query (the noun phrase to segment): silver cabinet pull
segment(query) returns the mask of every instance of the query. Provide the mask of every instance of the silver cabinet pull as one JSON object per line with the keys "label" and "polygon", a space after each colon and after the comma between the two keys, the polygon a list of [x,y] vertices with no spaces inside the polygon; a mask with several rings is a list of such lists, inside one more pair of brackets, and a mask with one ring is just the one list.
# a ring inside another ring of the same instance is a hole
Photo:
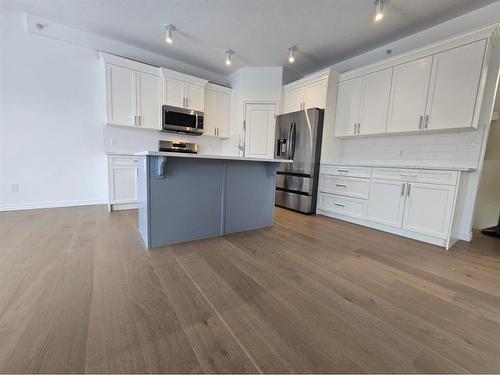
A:
{"label": "silver cabinet pull", "polygon": [[185,105],[187,109],[188,107],[188,98],[186,98],[185,101],[186,101],[186,105]]}
{"label": "silver cabinet pull", "polygon": [[361,123],[358,123],[358,136],[360,133],[360,129]]}
{"label": "silver cabinet pull", "polygon": [[353,134],[357,134],[357,123],[354,123],[354,129]]}
{"label": "silver cabinet pull", "polygon": [[337,187],[347,188],[347,185],[341,184],[336,184]]}
{"label": "silver cabinet pull", "polygon": [[134,126],[139,126],[139,116],[135,115],[134,116]]}
{"label": "silver cabinet pull", "polygon": [[421,130],[423,125],[423,115],[421,115],[419,121],[419,127],[418,125],[419,130]]}
{"label": "silver cabinet pull", "polygon": [[405,194],[405,190],[406,184],[402,184],[401,195],[402,196],[406,195]]}
{"label": "silver cabinet pull", "polygon": [[345,169],[338,169],[337,172],[341,172],[348,173],[349,171]]}
{"label": "silver cabinet pull", "polygon": [[410,197],[411,193],[411,184],[408,184],[407,195],[407,197]]}
{"label": "silver cabinet pull", "polygon": [[139,115],[137,116],[138,120],[138,126],[141,126],[141,116]]}
{"label": "silver cabinet pull", "polygon": [[424,129],[427,129],[428,127],[429,120],[429,116],[428,114],[425,116]]}
{"label": "silver cabinet pull", "polygon": [[337,203],[334,203],[335,206],[341,207],[345,207],[345,205]]}

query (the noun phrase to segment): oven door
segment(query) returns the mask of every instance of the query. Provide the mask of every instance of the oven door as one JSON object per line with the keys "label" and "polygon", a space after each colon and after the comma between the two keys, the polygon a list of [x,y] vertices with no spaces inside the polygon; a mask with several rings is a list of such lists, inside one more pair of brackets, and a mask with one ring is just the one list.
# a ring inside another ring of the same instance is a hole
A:
{"label": "oven door", "polygon": [[162,130],[167,131],[189,134],[200,135],[203,133],[203,112],[182,108],[164,105],[162,108]]}

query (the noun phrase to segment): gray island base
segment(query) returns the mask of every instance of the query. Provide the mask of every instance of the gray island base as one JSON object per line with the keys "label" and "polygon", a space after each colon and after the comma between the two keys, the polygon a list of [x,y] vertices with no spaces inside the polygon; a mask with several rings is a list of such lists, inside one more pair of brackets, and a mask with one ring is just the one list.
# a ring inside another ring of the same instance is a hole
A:
{"label": "gray island base", "polygon": [[148,151],[135,154],[142,158],[138,176],[139,231],[148,249],[189,241],[271,226],[274,220],[275,182],[277,166],[284,160],[262,159],[170,153]]}

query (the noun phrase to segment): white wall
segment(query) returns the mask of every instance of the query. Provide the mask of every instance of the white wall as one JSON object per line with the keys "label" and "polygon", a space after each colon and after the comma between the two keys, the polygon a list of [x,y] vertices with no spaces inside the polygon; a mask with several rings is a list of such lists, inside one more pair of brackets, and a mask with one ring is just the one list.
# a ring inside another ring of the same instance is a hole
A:
{"label": "white wall", "polygon": [[[97,50],[27,32],[24,15],[16,12],[5,12],[0,15],[0,210],[77,205],[82,204],[98,204],[107,202],[107,159],[104,151],[131,152],[158,148],[158,139],[177,139],[199,143],[201,153],[220,153],[222,141],[208,137],[192,137],[139,129],[131,129],[106,126],[105,71]],[[19,192],[12,192],[12,185],[19,185]]]}
{"label": "white wall", "polygon": [[224,153],[230,155],[239,155],[238,145],[240,141],[239,137],[242,133],[242,129],[244,117],[244,106],[245,102],[276,102],[278,111],[282,90],[283,67],[248,67],[239,69],[229,77],[230,84],[233,89],[231,100],[231,116],[230,139],[224,141],[223,148]]}

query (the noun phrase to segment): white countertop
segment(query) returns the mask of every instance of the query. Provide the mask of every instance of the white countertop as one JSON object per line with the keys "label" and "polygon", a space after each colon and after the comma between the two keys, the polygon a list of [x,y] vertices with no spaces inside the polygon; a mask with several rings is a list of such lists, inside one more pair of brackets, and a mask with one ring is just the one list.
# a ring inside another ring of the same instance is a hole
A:
{"label": "white countertop", "polygon": [[446,170],[453,171],[472,172],[477,170],[477,168],[457,167],[441,167],[437,166],[413,165],[399,165],[381,164],[359,163],[332,162],[321,162],[321,165],[329,165],[351,167],[359,167],[382,168],[387,168],[410,169],[433,170]]}
{"label": "white countertop", "polygon": [[167,152],[155,151],[143,151],[134,153],[134,155],[139,156],[163,156],[184,158],[207,159],[235,160],[240,161],[253,161],[262,162],[285,163],[292,163],[292,160],[271,159],[257,158],[252,158],[235,156],[223,155],[194,154],[186,153]]}

